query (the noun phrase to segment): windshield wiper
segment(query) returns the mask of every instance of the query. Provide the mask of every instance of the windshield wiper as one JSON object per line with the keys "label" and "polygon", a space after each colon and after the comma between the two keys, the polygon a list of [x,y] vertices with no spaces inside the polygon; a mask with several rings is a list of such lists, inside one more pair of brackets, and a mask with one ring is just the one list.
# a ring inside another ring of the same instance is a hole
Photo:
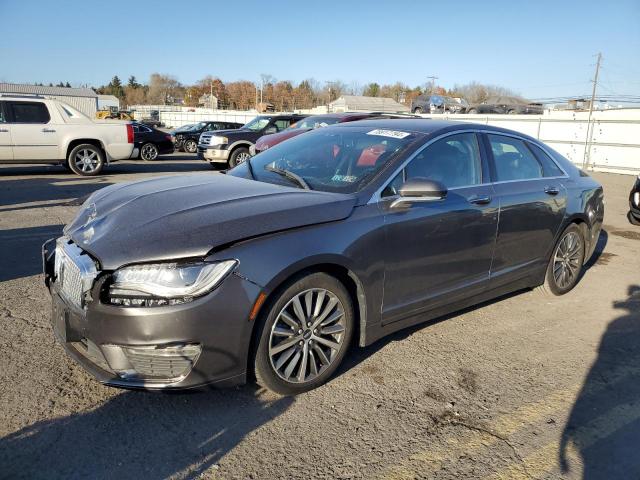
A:
{"label": "windshield wiper", "polygon": [[299,185],[302,189],[313,190],[304,179],[298,175],[288,170],[278,168],[267,165],[263,168],[266,170],[283,176],[288,179],[292,180]]}

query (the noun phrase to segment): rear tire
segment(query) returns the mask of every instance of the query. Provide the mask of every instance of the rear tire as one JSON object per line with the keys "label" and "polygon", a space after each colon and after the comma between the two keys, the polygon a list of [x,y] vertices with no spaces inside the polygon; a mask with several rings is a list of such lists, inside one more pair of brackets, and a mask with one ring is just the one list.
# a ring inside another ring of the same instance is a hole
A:
{"label": "rear tire", "polygon": [[230,168],[233,168],[249,159],[251,156],[248,148],[244,147],[238,147],[232,152],[230,156],[229,161]]}
{"label": "rear tire", "polygon": [[544,283],[537,288],[542,294],[552,294],[557,296],[564,295],[574,288],[578,281],[581,273],[585,255],[585,242],[582,229],[577,224],[573,223],[565,229],[554,248],[546,271]]}
{"label": "rear tire", "polygon": [[277,294],[271,304],[265,308],[262,327],[255,352],[254,364],[257,383],[277,393],[284,395],[296,395],[313,389],[325,383],[334,373],[342,361],[349,347],[354,327],[353,307],[351,298],[344,285],[336,278],[324,273],[313,273],[303,277],[294,279]]}
{"label": "rear tire", "polygon": [[197,152],[197,144],[195,140],[191,139],[190,139],[185,142],[184,143],[183,145],[185,152],[190,153],[192,154]]}
{"label": "rear tire", "polygon": [[472,114],[476,114],[478,113],[477,109],[472,109],[474,108],[470,109],[465,113]]}
{"label": "rear tire", "polygon": [[413,110],[414,115],[415,114],[422,114],[422,108],[418,107]]}
{"label": "rear tire", "polygon": [[67,161],[68,168],[76,174],[83,176],[94,176],[99,174],[103,169],[105,161],[105,157],[103,151],[99,148],[92,144],[81,144],[73,148],[69,154]]}
{"label": "rear tire", "polygon": [[146,143],[141,146],[140,153],[140,158],[145,161],[153,161],[157,159],[159,153],[158,149],[156,145],[152,143]]}

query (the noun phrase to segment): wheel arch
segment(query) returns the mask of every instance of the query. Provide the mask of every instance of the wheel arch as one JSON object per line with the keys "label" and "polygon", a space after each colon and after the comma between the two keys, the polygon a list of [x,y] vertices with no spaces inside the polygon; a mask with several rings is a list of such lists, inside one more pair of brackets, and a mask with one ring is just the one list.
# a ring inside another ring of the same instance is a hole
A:
{"label": "wheel arch", "polygon": [[68,161],[69,156],[72,150],[79,145],[84,144],[89,144],[93,145],[101,150],[104,156],[106,162],[108,158],[105,146],[100,140],[93,138],[81,138],[75,139],[69,141],[66,148],[66,152],[64,157],[65,161]]}
{"label": "wheel arch", "polygon": [[247,361],[247,372],[253,374],[253,361],[268,309],[276,300],[278,295],[291,281],[315,273],[325,273],[335,278],[343,284],[347,290],[353,303],[355,320],[354,324],[355,330],[353,337],[361,347],[365,345],[366,320],[366,296],[363,284],[357,274],[343,263],[335,260],[324,259],[320,261],[303,264],[294,265],[281,272],[272,279],[266,288],[267,297],[259,312],[253,328]]}

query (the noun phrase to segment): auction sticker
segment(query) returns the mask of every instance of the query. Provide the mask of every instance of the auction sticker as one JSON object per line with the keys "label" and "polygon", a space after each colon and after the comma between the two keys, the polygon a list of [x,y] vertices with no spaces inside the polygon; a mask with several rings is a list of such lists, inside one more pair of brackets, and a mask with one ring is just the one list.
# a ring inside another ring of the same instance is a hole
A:
{"label": "auction sticker", "polygon": [[372,135],[389,137],[394,138],[402,139],[410,135],[410,133],[406,132],[390,130],[382,129],[377,129],[366,133],[368,135]]}

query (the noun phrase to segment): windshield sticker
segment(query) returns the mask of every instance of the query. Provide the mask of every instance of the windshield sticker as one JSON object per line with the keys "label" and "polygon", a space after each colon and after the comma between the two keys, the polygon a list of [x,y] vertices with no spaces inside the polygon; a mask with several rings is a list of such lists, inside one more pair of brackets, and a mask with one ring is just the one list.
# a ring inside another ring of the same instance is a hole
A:
{"label": "windshield sticker", "polygon": [[382,129],[377,129],[366,133],[368,135],[372,135],[389,137],[394,138],[402,139],[410,135],[410,133],[406,132],[390,130]]}
{"label": "windshield sticker", "polygon": [[332,176],[332,181],[339,182],[352,183],[356,181],[357,181],[358,177],[354,176],[336,175]]}

